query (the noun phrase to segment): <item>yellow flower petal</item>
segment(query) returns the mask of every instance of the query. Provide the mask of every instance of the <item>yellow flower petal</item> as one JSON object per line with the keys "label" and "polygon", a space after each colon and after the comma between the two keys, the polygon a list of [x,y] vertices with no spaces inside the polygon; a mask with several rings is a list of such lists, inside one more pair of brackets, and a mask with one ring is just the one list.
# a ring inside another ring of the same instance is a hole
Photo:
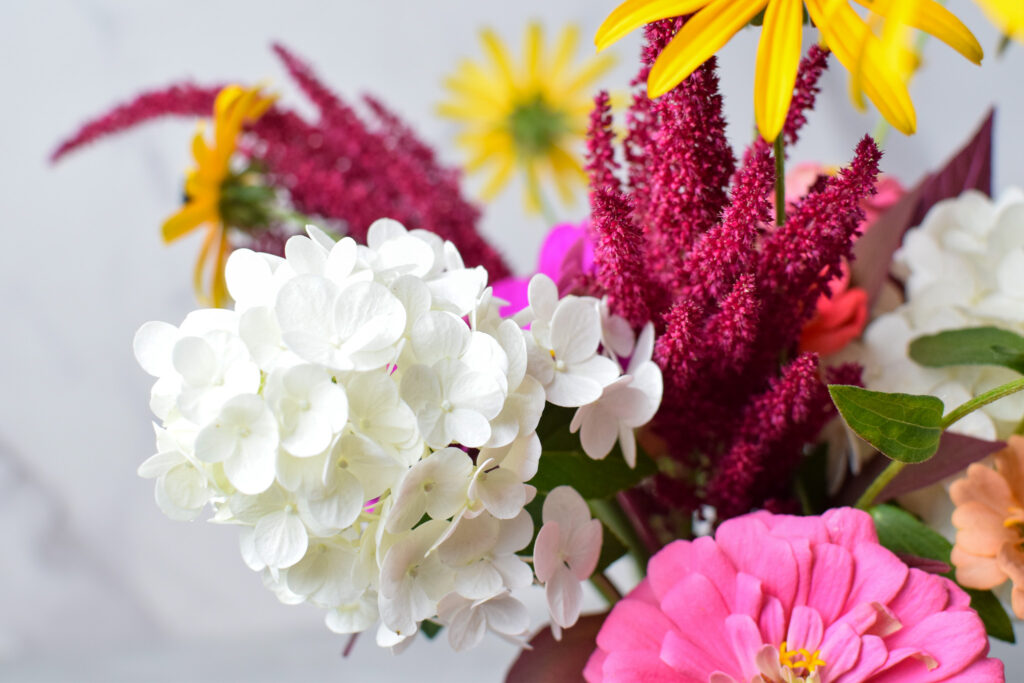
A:
{"label": "yellow flower petal", "polygon": [[792,97],[798,69],[801,51],[803,1],[799,0],[771,0],[767,6],[757,56],[754,103],[756,120],[761,136],[769,142],[774,141],[783,128]]}
{"label": "yellow flower petal", "polygon": [[216,221],[218,217],[215,203],[209,202],[192,202],[187,204],[180,210],[168,218],[162,226],[162,235],[165,243],[171,242],[191,232],[204,222]]}
{"label": "yellow flower petal", "polygon": [[744,26],[765,7],[767,0],[714,0],[692,17],[687,22],[665,48],[652,67],[648,80],[648,93],[651,98],[662,95],[686,78],[698,67],[722,47]]}
{"label": "yellow flower petal", "polygon": [[563,89],[562,96],[570,95],[590,86],[608,72],[614,65],[616,60],[614,56],[610,54],[605,54],[591,60],[580,71],[574,75],[572,79]]}
{"label": "yellow flower petal", "polygon": [[504,88],[513,92],[518,89],[516,84],[507,50],[499,37],[490,29],[484,29],[481,33],[481,39],[493,65],[501,79]]}
{"label": "yellow flower petal", "polygon": [[911,26],[932,35],[948,45],[972,62],[980,64],[984,55],[983,49],[973,34],[959,19],[943,6],[933,0],[901,0],[897,2],[880,2],[876,0],[855,0],[861,5],[890,19],[893,11],[900,11],[899,6],[905,5],[906,22]]}
{"label": "yellow flower petal", "polygon": [[482,199],[489,201],[494,198],[508,182],[515,168],[515,157],[510,154],[498,158],[496,160],[499,165],[487,182],[481,192]]}
{"label": "yellow flower petal", "polygon": [[543,80],[539,68],[542,57],[542,28],[537,22],[531,22],[527,29],[524,40],[524,83],[526,89],[536,89],[537,85]]}
{"label": "yellow flower petal", "polygon": [[708,4],[709,0],[628,0],[618,6],[605,20],[599,28],[595,36],[595,45],[598,50],[603,50],[632,31],[644,25],[662,19],[690,14]]}
{"label": "yellow flower petal", "polygon": [[806,7],[825,40],[840,62],[851,72],[858,67],[858,60],[863,59],[863,79],[864,91],[881,113],[894,127],[908,135],[916,131],[916,115],[911,98],[905,84],[894,67],[880,58],[880,47],[877,38],[865,35],[869,30],[861,18],[844,2],[832,2],[828,8],[835,11],[827,12],[823,0],[805,0]]}
{"label": "yellow flower petal", "polygon": [[1003,34],[1024,42],[1024,3],[1019,0],[975,0],[991,22],[997,26]]}
{"label": "yellow flower petal", "polygon": [[554,56],[548,68],[548,72],[553,78],[557,78],[566,71],[577,48],[579,33],[579,28],[574,25],[568,25],[563,29],[554,52]]}

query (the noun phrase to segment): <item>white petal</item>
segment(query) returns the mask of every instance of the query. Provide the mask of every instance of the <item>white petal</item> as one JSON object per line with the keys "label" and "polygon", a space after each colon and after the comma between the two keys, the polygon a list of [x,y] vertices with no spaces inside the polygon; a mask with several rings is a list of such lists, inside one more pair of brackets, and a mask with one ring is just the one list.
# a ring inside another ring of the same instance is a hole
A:
{"label": "white petal", "polygon": [[214,351],[206,340],[198,337],[185,337],[178,340],[173,349],[172,356],[174,368],[181,374],[187,384],[194,387],[206,387],[213,381],[218,368],[218,361]]}
{"label": "white petal", "polygon": [[[604,459],[613,448],[617,438],[619,423],[615,418],[599,408],[598,405],[582,406],[576,414],[581,417],[580,424],[580,437],[583,448],[588,457],[597,460]],[[572,423],[576,423],[576,417]]]}
{"label": "white petal", "polygon": [[574,576],[581,581],[588,579],[595,569],[598,561],[602,544],[602,523],[598,520],[591,520],[572,530],[565,549],[569,566]]}
{"label": "white petal", "polygon": [[[378,618],[378,614],[375,601],[366,599],[339,607],[329,612],[325,618],[326,627],[335,633],[344,634],[356,633],[366,630],[371,627]],[[398,644],[403,639],[397,639],[392,645]]]}
{"label": "white petal", "polygon": [[317,497],[311,497],[305,501],[305,506],[312,518],[322,527],[329,529],[344,529],[349,527],[358,517],[366,501],[362,487],[353,475],[343,472],[339,472],[335,480],[333,489]]}
{"label": "white petal", "polygon": [[284,284],[279,293],[274,307],[280,328],[286,334],[292,332],[301,332],[304,337],[326,340],[333,334],[331,315],[338,296],[338,289],[335,284],[324,278],[313,275],[301,275]]}
{"label": "white petal", "polygon": [[528,299],[531,309],[538,320],[545,321],[551,320],[558,302],[558,290],[556,285],[550,277],[542,273],[538,273],[532,277],[528,285]]}
{"label": "white petal", "polygon": [[471,448],[481,447],[487,442],[491,434],[490,425],[487,419],[477,411],[467,409],[457,408],[444,416],[445,433],[452,441]]}
{"label": "white petal", "polygon": [[290,266],[300,275],[307,274],[322,275],[328,251],[322,246],[306,236],[297,235],[288,239],[285,245],[285,256]]}
{"label": "white petal", "polygon": [[542,526],[537,535],[534,547],[534,570],[539,581],[545,583],[550,580],[561,565],[560,553],[562,540],[560,524],[556,521],[546,521]]}
{"label": "white petal", "polygon": [[463,320],[451,313],[439,311],[427,311],[413,324],[410,336],[413,351],[421,364],[432,365],[443,358],[456,359],[462,355],[470,339],[470,330]]}
{"label": "white petal", "polygon": [[151,321],[142,325],[135,334],[133,341],[133,348],[136,359],[142,368],[149,374],[156,377],[164,376],[174,371],[172,360],[172,354],[174,346],[180,335],[177,328],[167,323],[158,321]]}
{"label": "white petal", "polygon": [[375,251],[388,241],[394,239],[401,237],[407,234],[407,229],[398,221],[388,218],[381,218],[374,221],[367,230],[366,242],[368,247]]}
{"label": "white petal", "polygon": [[567,372],[555,372],[551,381],[545,388],[548,402],[563,407],[578,407],[594,402],[601,396],[602,386],[599,382],[586,375]]}
{"label": "white petal", "polygon": [[543,507],[542,515],[544,522],[555,521],[559,522],[567,535],[574,529],[588,523],[591,519],[589,508],[580,494],[570,486],[564,485],[557,487],[550,491],[545,500]]}
{"label": "white petal", "polygon": [[563,628],[568,628],[574,625],[578,619],[582,603],[582,589],[580,584],[570,572],[561,566],[546,585],[546,596],[550,614],[553,621]]}
{"label": "white petal", "polygon": [[525,605],[510,595],[504,594],[489,600],[480,607],[484,610],[489,628],[498,633],[509,635],[518,635],[524,633],[529,629],[530,617]]}
{"label": "white petal", "polygon": [[591,357],[596,353],[601,336],[600,316],[595,301],[588,298],[562,299],[555,311],[551,323],[551,347],[555,352],[557,359],[569,364],[577,364]]}
{"label": "white petal", "polygon": [[340,285],[344,284],[356,266],[357,258],[357,245],[351,237],[344,237],[331,247],[324,268],[324,275]]}
{"label": "white petal", "polygon": [[166,451],[155,454],[143,462],[137,469],[138,476],[149,479],[159,477],[170,469],[187,461],[183,454],[177,451]]}
{"label": "white petal", "polygon": [[282,510],[263,517],[256,525],[254,538],[256,551],[268,566],[280,568],[287,568],[298,562],[306,552],[308,544],[308,536],[304,525],[295,513]]}

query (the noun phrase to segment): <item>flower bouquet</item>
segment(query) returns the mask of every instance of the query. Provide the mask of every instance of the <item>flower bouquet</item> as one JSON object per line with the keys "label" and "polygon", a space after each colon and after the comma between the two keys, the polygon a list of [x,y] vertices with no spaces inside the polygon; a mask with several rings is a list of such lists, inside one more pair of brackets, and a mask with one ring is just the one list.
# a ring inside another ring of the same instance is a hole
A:
{"label": "flower bouquet", "polygon": [[[304,117],[263,87],[181,84],[146,93],[89,123],[54,152],[54,160],[98,138],[164,115],[213,118],[195,134],[183,206],[162,225],[166,242],[204,230],[193,281],[203,305],[178,323],[146,322],[134,337],[135,356],[153,382],[156,453],[138,467],[168,517],[237,525],[242,559],[283,603],[320,606],[328,629],[351,638],[369,630],[378,645],[400,652],[417,638],[444,636],[456,651],[476,646],[489,633],[523,646],[507,680],[758,682],[1004,681],[1003,663],[987,656],[990,637],[1013,641],[1009,611],[1024,618],[1024,441],[1021,437],[1024,379],[1024,194],[1014,190],[991,200],[992,117],[947,165],[910,190],[880,171],[882,133],[863,137],[844,168],[802,165],[786,173],[786,158],[813,110],[821,75],[834,60],[849,69],[855,104],[873,101],[890,127],[912,134],[916,119],[907,84],[920,62],[910,29],[919,28],[979,63],[983,49],[956,16],[930,0],[866,1],[867,17],[841,2],[785,0],[689,2],[629,1],[612,12],[595,37],[599,49],[644,26],[642,60],[624,111],[615,112],[609,93],[587,91],[610,64],[604,56],[574,64],[575,31],[567,28],[552,50],[531,24],[521,65],[490,30],[483,33],[486,63],[465,62],[449,80],[441,113],[462,123],[467,170],[490,169],[485,196],[496,194],[517,169],[523,173],[527,210],[550,214],[549,187],[570,201],[576,178],[587,181],[589,213],[550,230],[536,272],[517,278],[477,229],[479,211],[460,191],[459,180],[392,110],[371,96],[358,108],[333,93],[300,58],[279,44],[273,50],[318,113]],[[728,142],[715,52],[748,23],[761,28],[754,105],[758,134],[738,157]],[[1015,2],[983,2],[1008,37],[1021,37],[1024,20]],[[541,587],[551,623],[537,635],[521,596]],[[580,617],[587,581],[607,600],[607,610]],[[801,57],[804,27],[822,38]],[[585,136],[586,156],[577,161],[572,144]]]}

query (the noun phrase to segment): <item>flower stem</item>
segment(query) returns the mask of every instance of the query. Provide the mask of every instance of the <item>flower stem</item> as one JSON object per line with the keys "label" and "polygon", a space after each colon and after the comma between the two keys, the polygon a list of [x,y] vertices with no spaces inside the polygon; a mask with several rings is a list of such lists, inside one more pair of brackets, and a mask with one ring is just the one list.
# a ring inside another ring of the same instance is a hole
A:
{"label": "flower stem", "polygon": [[774,142],[775,174],[775,193],[776,215],[776,225],[781,226],[785,224],[786,217],[785,196],[785,148],[784,133],[780,132]]}
{"label": "flower stem", "polygon": [[972,412],[999,399],[1024,390],[1024,377],[996,387],[958,406],[944,416],[941,425],[942,430],[948,429],[953,424]]}
{"label": "flower stem", "polygon": [[624,510],[615,498],[609,499],[596,499],[588,501],[591,510],[595,518],[600,519],[604,525],[624,543],[636,562],[641,576],[646,575],[646,569],[650,554]]}
{"label": "flower stem", "polygon": [[[978,409],[990,403],[1010,395],[1024,390],[1024,377],[996,387],[956,407],[944,416],[939,427],[944,431],[964,417]],[[890,482],[900,473],[907,463],[894,460],[883,470],[856,502],[856,507],[860,509],[867,509]]]}
{"label": "flower stem", "polygon": [[622,594],[607,576],[604,572],[595,572],[590,578],[591,582],[609,604],[613,605],[623,598]]}
{"label": "flower stem", "polygon": [[878,476],[856,502],[855,507],[862,510],[867,510],[874,502],[877,497],[894,478],[900,473],[907,463],[899,461],[893,460],[889,464]]}

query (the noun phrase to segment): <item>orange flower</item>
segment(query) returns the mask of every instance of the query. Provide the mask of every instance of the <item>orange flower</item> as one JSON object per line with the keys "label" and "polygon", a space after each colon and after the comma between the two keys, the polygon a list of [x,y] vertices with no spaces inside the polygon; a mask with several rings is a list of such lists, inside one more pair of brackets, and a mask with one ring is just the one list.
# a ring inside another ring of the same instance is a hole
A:
{"label": "orange flower", "polygon": [[817,303],[815,315],[802,329],[799,341],[800,352],[815,352],[821,355],[833,354],[843,349],[852,341],[861,335],[868,321],[868,299],[867,292],[860,288],[850,286],[850,269],[845,260],[841,265],[842,275],[830,281],[831,296],[821,295]]}
{"label": "orange flower", "polygon": [[991,589],[1009,579],[1013,586],[1011,604],[1016,617],[1024,618],[1024,436],[1010,436],[1008,447],[995,455],[995,469],[981,464],[973,464],[968,467],[966,477],[955,481],[950,488],[950,495],[956,507],[951,520],[958,531],[950,560],[956,568],[957,581],[967,588]]}

